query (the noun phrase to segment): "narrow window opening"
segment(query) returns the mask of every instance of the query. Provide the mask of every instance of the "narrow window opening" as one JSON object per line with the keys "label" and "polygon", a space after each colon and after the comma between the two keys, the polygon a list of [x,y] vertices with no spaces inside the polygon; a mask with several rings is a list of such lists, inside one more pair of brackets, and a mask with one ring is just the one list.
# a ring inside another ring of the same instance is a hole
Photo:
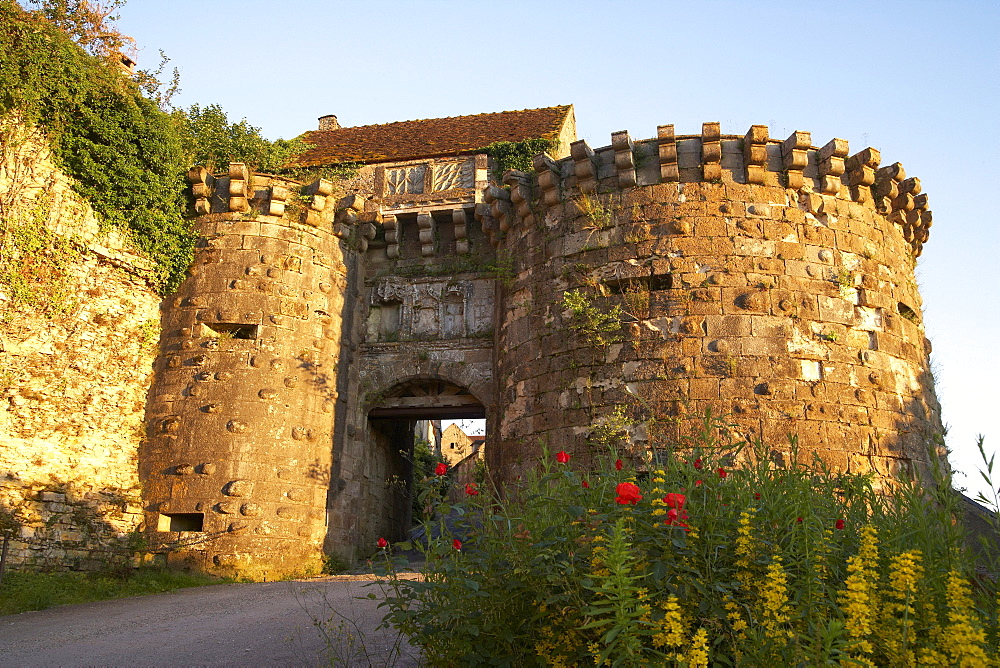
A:
{"label": "narrow window opening", "polygon": [[233,323],[205,323],[207,330],[206,335],[211,337],[250,340],[255,340],[258,336],[258,325],[253,324]]}
{"label": "narrow window opening", "polygon": [[610,279],[603,282],[609,294],[620,295],[630,292],[643,291],[659,291],[673,289],[672,274],[667,274],[656,274],[648,276],[640,276],[628,278]]}
{"label": "narrow window opening", "polygon": [[184,531],[192,531],[199,532],[203,531],[204,521],[204,513],[162,513],[159,517],[157,529],[161,531],[179,532]]}
{"label": "narrow window opening", "polygon": [[897,310],[900,316],[914,323],[918,322],[918,317],[914,309],[904,303],[900,302],[897,305]]}
{"label": "narrow window opening", "polygon": [[672,274],[669,273],[665,274],[655,274],[650,276],[649,283],[649,287],[650,291],[657,291],[668,290],[673,288]]}

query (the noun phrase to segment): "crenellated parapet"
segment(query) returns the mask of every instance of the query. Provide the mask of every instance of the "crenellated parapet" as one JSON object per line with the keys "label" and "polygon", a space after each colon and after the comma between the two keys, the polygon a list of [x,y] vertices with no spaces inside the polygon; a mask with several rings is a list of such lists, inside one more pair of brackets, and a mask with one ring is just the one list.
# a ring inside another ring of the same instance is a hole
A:
{"label": "crenellated parapet", "polygon": [[819,147],[812,144],[810,133],[797,131],[782,140],[769,138],[767,125],[754,125],[742,136],[720,134],[720,123],[705,123],[699,135],[675,135],[672,125],[659,126],[656,139],[633,140],[626,131],[613,133],[611,145],[593,150],[584,139],[571,143],[570,156],[557,161],[544,154],[534,159],[535,179],[519,174],[505,175],[502,188],[492,185],[483,190],[484,205],[476,208],[476,215],[487,230],[491,230],[495,246],[512,225],[511,212],[530,224],[536,214],[543,215],[548,209],[561,205],[566,198],[667,183],[729,183],[778,187],[804,195],[816,194],[861,204],[886,217],[900,229],[915,256],[919,256],[928,238],[932,217],[925,194],[921,194],[919,179],[907,178],[900,162],[880,168],[881,154],[869,147],[851,156],[847,140],[836,138]]}

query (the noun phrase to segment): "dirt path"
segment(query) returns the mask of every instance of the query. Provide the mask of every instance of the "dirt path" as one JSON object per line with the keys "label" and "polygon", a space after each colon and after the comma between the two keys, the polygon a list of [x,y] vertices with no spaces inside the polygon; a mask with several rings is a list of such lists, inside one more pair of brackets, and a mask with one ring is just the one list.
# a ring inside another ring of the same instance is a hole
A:
{"label": "dirt path", "polygon": [[[179,590],[173,593],[61,607],[0,618],[0,666],[305,666],[328,665],[373,666],[417,666],[416,652],[386,629],[375,631],[385,611],[377,608],[382,591],[356,578],[335,577],[311,580],[252,584],[229,584]],[[372,592],[378,593],[378,600],[360,599]]]}

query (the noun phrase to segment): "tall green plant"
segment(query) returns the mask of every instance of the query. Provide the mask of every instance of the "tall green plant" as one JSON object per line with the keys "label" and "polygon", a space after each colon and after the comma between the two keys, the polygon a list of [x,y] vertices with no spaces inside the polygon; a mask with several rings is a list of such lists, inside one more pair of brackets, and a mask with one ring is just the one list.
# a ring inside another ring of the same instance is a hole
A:
{"label": "tall green plant", "polygon": [[[997,581],[975,577],[950,503],[907,481],[877,490],[871,477],[832,472],[819,462],[806,467],[795,452],[788,467],[777,467],[762,444],[721,446],[706,428],[702,436],[677,447],[663,464],[634,469],[608,461],[595,472],[575,471],[568,453],[544,454],[536,470],[502,496],[482,487],[446,512],[452,519],[422,547],[427,557],[423,581],[395,579],[389,558],[388,622],[408,634],[432,665],[746,665],[993,665],[997,660]],[[743,468],[731,469],[725,462],[742,446]],[[946,471],[935,487],[950,489]]]}

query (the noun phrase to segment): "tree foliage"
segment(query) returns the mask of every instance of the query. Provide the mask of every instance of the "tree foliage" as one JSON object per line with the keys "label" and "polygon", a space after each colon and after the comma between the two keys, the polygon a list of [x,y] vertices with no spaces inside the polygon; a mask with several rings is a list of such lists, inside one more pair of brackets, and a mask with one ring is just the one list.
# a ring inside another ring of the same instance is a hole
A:
{"label": "tree foliage", "polygon": [[135,44],[132,38],[120,32],[114,24],[118,17],[115,11],[125,4],[125,0],[108,0],[104,2],[89,0],[29,0],[29,5],[36,8],[35,12],[68,36],[92,55],[114,60],[122,53],[134,50]]}
{"label": "tree foliage", "polygon": [[177,109],[172,114],[179,128],[185,158],[188,163],[202,165],[214,172],[225,170],[231,161],[245,162],[254,170],[271,173],[279,171],[293,155],[305,149],[306,144],[300,139],[270,141],[260,135],[260,128],[250,125],[245,118],[237,122],[230,122],[225,111],[217,104],[202,106],[195,104],[185,109]]}

